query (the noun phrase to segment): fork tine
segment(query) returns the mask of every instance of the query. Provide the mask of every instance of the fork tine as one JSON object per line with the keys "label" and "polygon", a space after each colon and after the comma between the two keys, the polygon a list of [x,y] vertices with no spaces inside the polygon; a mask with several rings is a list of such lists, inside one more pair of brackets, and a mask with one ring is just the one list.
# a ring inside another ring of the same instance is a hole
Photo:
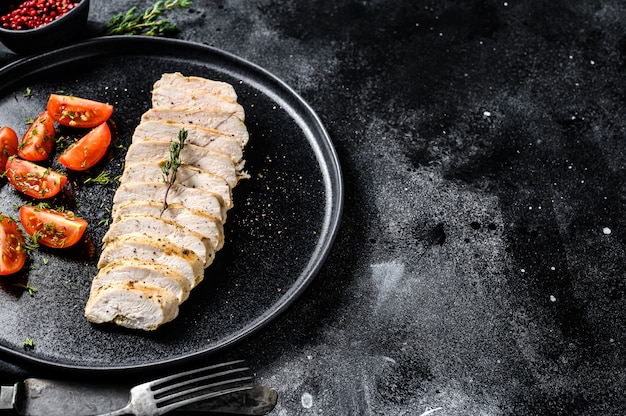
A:
{"label": "fork tine", "polygon": [[[237,360],[188,371],[153,381],[149,383],[157,406],[162,413],[166,413],[172,410],[185,405],[252,388],[251,384],[243,384],[251,381],[253,377],[247,376],[232,377],[250,369],[246,367],[236,367],[244,360]],[[208,380],[217,380],[208,384],[202,383]]]}
{"label": "fork tine", "polygon": [[[254,387],[251,383],[236,385],[239,383],[251,381],[251,377],[241,377],[241,378],[215,383],[209,385],[196,387],[187,391],[179,392],[165,398],[157,400],[157,406],[162,413],[166,413],[180,407],[206,400],[233,393],[252,389]],[[207,390],[216,387],[221,387],[217,390],[199,394],[198,392]],[[223,387],[232,384],[236,384],[232,387]],[[181,400],[180,397],[186,397]]]}
{"label": "fork tine", "polygon": [[[159,383],[151,385],[151,388],[154,394],[157,398],[165,394],[170,391],[181,388],[191,384],[197,384],[203,381],[224,377],[249,370],[249,367],[238,367],[222,371],[214,372],[216,369],[224,367],[226,365],[224,364],[217,366],[212,366],[199,369],[177,375],[177,376],[165,383]],[[207,371],[212,371],[207,374],[201,375]],[[175,382],[178,380],[183,380],[179,382]]]}
{"label": "fork tine", "polygon": [[147,384],[153,389],[159,389],[161,385],[165,384],[177,379],[182,379],[193,376],[197,374],[209,371],[216,370],[221,368],[228,367],[243,363],[245,360],[233,360],[233,361],[216,364],[175,374],[151,381]]}

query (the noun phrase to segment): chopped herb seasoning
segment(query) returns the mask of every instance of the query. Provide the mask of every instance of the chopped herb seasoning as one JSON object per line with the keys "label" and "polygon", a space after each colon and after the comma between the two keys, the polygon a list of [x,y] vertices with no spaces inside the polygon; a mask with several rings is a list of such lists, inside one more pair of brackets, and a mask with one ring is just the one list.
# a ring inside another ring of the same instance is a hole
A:
{"label": "chopped herb seasoning", "polygon": [[26,350],[30,350],[34,349],[35,345],[35,344],[32,338],[28,337],[22,343],[22,347]]}

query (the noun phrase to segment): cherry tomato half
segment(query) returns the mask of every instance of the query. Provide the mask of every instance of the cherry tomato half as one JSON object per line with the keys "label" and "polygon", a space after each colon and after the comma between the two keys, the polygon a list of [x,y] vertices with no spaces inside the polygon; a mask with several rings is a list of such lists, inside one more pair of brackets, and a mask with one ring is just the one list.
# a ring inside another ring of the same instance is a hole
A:
{"label": "cherry tomato half", "polygon": [[15,155],[17,151],[18,143],[18,139],[17,135],[14,130],[9,127],[5,126],[0,131],[0,173],[4,172],[6,167],[6,163],[9,157]]}
{"label": "cherry tomato half", "polygon": [[69,211],[61,211],[33,206],[22,206],[20,209],[20,220],[26,232],[38,242],[46,246],[54,248],[62,248],[69,247],[77,243],[82,237],[88,224],[84,219],[75,216],[73,212]]}
{"label": "cherry tomato half", "polygon": [[0,247],[1,251],[0,266],[0,275],[9,275],[21,270],[25,263],[26,259],[25,244],[24,239],[17,225],[16,221],[3,215],[0,215]]}
{"label": "cherry tomato half", "polygon": [[34,163],[13,156],[8,159],[6,166],[6,175],[9,181],[16,189],[33,198],[42,199],[52,197],[59,193],[67,181],[67,177],[53,170],[45,168]]}
{"label": "cherry tomato half", "polygon": [[21,158],[32,161],[38,161],[45,160],[49,155],[54,145],[55,139],[54,121],[47,111],[44,111],[34,120],[22,138],[18,146],[17,153]]}
{"label": "cherry tomato half", "polygon": [[82,98],[71,96],[51,94],[47,104],[47,110],[53,118],[58,123],[66,126],[84,128],[93,128],[107,121],[110,117],[113,111],[113,106],[108,104]]}
{"label": "cherry tomato half", "polygon": [[58,159],[60,163],[69,169],[76,170],[86,170],[94,165],[105,155],[111,140],[111,132],[106,122],[91,130],[83,137],[71,145],[60,155]]}

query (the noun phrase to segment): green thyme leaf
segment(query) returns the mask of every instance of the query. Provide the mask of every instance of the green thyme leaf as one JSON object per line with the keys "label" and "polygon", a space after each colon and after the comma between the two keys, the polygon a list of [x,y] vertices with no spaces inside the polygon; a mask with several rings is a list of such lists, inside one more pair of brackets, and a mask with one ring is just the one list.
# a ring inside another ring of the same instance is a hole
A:
{"label": "green thyme leaf", "polygon": [[138,13],[137,7],[132,7],[125,13],[119,13],[110,20],[104,30],[104,35],[134,35],[157,36],[164,36],[177,30],[177,27],[168,20],[160,17],[167,11],[177,8],[187,8],[193,3],[189,0],[159,0],[152,6],[142,13]]}
{"label": "green thyme leaf", "polygon": [[35,345],[35,344],[32,338],[28,337],[22,342],[22,346],[25,350],[34,349]]}
{"label": "green thyme leaf", "polygon": [[22,283],[14,283],[13,285],[17,287],[19,287],[27,291],[30,296],[33,297],[37,290],[36,288]]}
{"label": "green thyme leaf", "polygon": [[99,173],[95,178],[87,178],[84,182],[85,185],[90,184],[94,184],[107,185],[110,181],[110,175],[106,172],[102,171],[104,172]]}

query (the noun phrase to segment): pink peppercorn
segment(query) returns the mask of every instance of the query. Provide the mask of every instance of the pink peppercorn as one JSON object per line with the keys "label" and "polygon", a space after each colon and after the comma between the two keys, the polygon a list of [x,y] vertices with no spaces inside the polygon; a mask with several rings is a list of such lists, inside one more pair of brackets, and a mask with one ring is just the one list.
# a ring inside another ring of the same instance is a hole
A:
{"label": "pink peppercorn", "polygon": [[10,4],[8,7],[8,12],[0,17],[0,26],[5,29],[18,30],[23,30],[36,28],[49,23],[68,12],[75,7],[76,3],[71,0],[27,0],[17,4]]}

